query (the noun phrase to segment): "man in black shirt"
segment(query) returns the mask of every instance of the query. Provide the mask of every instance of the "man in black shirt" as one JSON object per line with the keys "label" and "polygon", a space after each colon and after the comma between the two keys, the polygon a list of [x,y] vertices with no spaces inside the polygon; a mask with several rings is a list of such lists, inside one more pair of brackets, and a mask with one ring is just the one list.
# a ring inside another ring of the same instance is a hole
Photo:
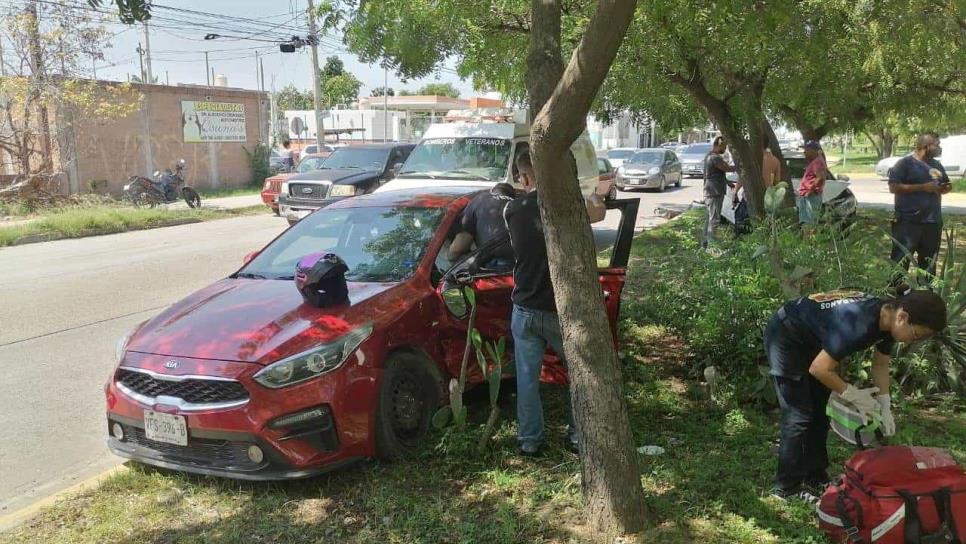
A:
{"label": "man in black shirt", "polygon": [[719,225],[724,197],[730,184],[726,177],[726,173],[736,171],[735,167],[727,164],[723,155],[728,144],[721,135],[714,139],[712,149],[705,158],[704,171],[704,197],[708,214],[703,234],[702,247],[707,247],[714,236],[714,230]]}
{"label": "man in black shirt", "polygon": [[[461,222],[462,231],[455,237],[448,250],[447,256],[450,261],[454,261],[467,252],[475,241],[478,248],[492,240],[505,237],[507,233],[507,227],[503,215],[504,208],[516,195],[514,188],[509,183],[498,183],[489,191],[476,195],[464,210]],[[509,246],[501,246],[486,265],[490,268],[496,268],[507,270],[513,266],[514,258],[512,250]]]}
{"label": "man in black shirt", "polygon": [[[544,424],[539,388],[539,381],[544,355],[548,346],[563,360],[564,354],[562,336],[556,309],[547,256],[547,251],[536,190],[536,180],[529,153],[524,152],[516,160],[521,182],[528,193],[513,200],[505,208],[504,215],[516,261],[514,268],[513,310],[511,328],[513,335],[517,388],[518,441],[521,454],[528,456],[537,454],[543,438]],[[590,223],[600,221],[607,211],[600,196],[594,193],[586,201]],[[568,432],[568,446],[574,451],[577,446],[578,437],[570,412],[569,392],[567,396]]]}
{"label": "man in black shirt", "polygon": [[[892,227],[893,247],[890,259],[904,268],[908,267],[908,257],[916,253],[918,267],[932,274],[936,272],[936,261],[940,248],[942,229],[941,196],[951,191],[952,186],[943,166],[936,159],[942,152],[936,133],[924,133],[917,138],[915,151],[911,155],[901,158],[889,172],[889,191],[895,195],[895,215]],[[901,278],[898,274],[893,280],[893,285],[899,285]]]}

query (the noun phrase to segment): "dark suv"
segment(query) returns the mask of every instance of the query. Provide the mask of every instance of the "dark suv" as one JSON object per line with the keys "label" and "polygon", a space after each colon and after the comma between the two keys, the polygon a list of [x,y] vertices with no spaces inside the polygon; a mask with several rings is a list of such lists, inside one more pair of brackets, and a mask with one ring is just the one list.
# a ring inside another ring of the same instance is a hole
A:
{"label": "dark suv", "polygon": [[388,143],[355,145],[338,148],[325,160],[320,169],[293,176],[286,181],[279,196],[279,213],[292,225],[316,209],[346,198],[372,192],[382,184],[393,178],[413,148],[415,144]]}

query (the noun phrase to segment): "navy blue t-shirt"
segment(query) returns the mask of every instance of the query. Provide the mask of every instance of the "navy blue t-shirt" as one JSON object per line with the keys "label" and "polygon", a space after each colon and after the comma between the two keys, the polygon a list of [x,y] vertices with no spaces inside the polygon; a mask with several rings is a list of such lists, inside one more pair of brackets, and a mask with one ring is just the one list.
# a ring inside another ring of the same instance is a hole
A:
{"label": "navy blue t-shirt", "polygon": [[513,252],[515,256],[514,277],[514,286],[511,297],[515,304],[526,308],[551,312],[556,312],[554,294],[549,269],[545,237],[538,204],[537,191],[534,190],[509,202],[504,211],[504,216],[509,233]]}
{"label": "navy blue t-shirt", "polygon": [[811,363],[821,350],[825,350],[835,361],[840,361],[852,354],[863,351],[874,345],[879,353],[890,354],[894,341],[890,333],[879,329],[880,312],[885,300],[858,291],[840,290],[824,293],[818,293],[787,302],[783,307],[786,326],[792,331],[803,351],[802,356],[780,361],[772,361],[773,367],[777,364],[779,368],[771,368],[771,374],[795,378],[806,374]]}
{"label": "navy blue t-shirt", "polygon": [[[941,195],[935,193],[916,192],[895,194],[895,211],[898,220],[916,223],[941,223]],[[890,169],[889,182],[913,185],[931,183],[935,184],[949,183],[949,178],[942,165],[934,159],[929,159],[921,161],[910,155],[902,158]]]}
{"label": "navy blue t-shirt", "polygon": [[[488,192],[477,195],[467,206],[461,220],[462,229],[473,236],[477,246],[481,246],[495,239],[507,236],[507,226],[503,214],[504,208],[514,197],[513,187],[505,183],[500,183]],[[512,249],[507,245],[497,249],[494,257],[510,261],[515,258]]]}

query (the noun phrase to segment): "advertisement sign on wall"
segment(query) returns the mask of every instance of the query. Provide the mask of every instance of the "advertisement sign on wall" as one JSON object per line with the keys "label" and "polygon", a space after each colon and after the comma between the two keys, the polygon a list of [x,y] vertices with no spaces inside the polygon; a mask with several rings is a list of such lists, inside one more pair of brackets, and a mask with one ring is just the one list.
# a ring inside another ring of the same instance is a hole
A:
{"label": "advertisement sign on wall", "polygon": [[189,101],[181,100],[183,136],[186,143],[225,142],[247,142],[245,110],[244,104],[200,101]]}

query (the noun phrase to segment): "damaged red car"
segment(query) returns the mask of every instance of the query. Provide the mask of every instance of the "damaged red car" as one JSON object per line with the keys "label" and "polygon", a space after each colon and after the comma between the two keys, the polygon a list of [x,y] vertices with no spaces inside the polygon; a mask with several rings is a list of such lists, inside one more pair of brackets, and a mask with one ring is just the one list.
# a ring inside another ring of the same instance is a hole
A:
{"label": "damaged red car", "polygon": [[[147,464],[196,473],[257,480],[307,477],[362,458],[399,459],[413,454],[429,431],[432,414],[446,401],[448,380],[458,374],[465,343],[468,308],[459,286],[472,286],[476,293],[477,327],[486,339],[512,341],[510,329],[512,270],[489,267],[504,239],[476,249],[456,262],[448,262],[446,249],[458,231],[461,212],[478,188],[442,188],[374,193],[337,202],[306,217],[247,260],[238,272],[194,293],[139,326],[117,343],[118,365],[106,385],[108,446],[115,454]],[[323,304],[310,303],[296,287],[296,267],[305,256],[322,252],[336,254],[349,270],[343,276],[348,298]],[[607,204],[622,213],[609,265],[599,271],[610,321],[615,331],[638,200],[618,200]],[[543,379],[561,383],[567,376],[553,355],[548,352]],[[484,381],[476,368],[469,382]]]}

